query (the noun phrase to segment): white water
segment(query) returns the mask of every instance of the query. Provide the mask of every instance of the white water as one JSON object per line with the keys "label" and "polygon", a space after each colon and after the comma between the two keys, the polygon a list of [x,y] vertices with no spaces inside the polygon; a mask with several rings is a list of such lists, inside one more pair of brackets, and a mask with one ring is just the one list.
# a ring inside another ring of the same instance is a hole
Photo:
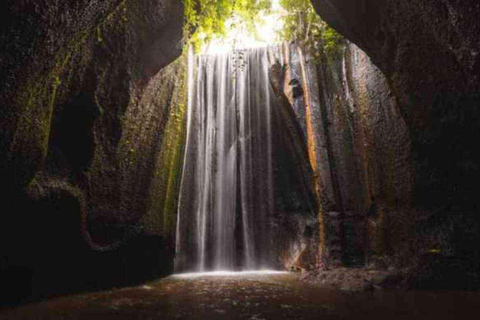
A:
{"label": "white water", "polygon": [[232,277],[255,276],[274,275],[285,274],[289,273],[285,271],[269,270],[256,270],[254,271],[240,271],[236,272],[232,271],[223,271],[201,272],[183,273],[175,274],[171,277],[178,278],[187,278],[210,277]]}
{"label": "white water", "polygon": [[175,270],[180,271],[234,270],[251,270],[269,268],[271,264],[269,253],[270,239],[268,223],[273,209],[272,134],[272,94],[268,79],[269,55],[279,56],[277,48],[260,48],[219,55],[191,56],[189,60],[189,92],[187,141],[178,216]]}

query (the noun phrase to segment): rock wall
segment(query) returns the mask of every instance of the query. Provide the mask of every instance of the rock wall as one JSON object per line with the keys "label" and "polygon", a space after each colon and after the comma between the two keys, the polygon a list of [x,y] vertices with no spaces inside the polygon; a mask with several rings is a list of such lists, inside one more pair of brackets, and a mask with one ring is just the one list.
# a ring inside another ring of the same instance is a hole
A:
{"label": "rock wall", "polygon": [[[479,4],[475,1],[443,1],[436,3],[425,1],[410,1],[404,2],[364,0],[362,4],[364,16],[360,15],[345,1],[313,1],[319,14],[326,20],[365,50],[379,68],[384,72],[394,91],[412,136],[413,150],[416,165],[415,202],[426,208],[436,207],[455,211],[476,210],[478,206],[476,196],[476,181],[479,173],[477,152],[471,137],[478,133],[479,72],[480,58],[479,53],[480,43],[478,36],[480,25],[476,18],[480,10]],[[351,31],[366,17],[373,22],[362,26],[361,33],[352,36]]]}
{"label": "rock wall", "polygon": [[[317,194],[320,201],[318,247],[319,265],[355,265],[359,266],[376,262],[386,255],[392,254],[392,245],[408,250],[408,244],[405,238],[413,231],[408,222],[412,214],[410,209],[411,195],[411,167],[410,144],[407,127],[401,115],[396,101],[385,78],[361,49],[348,43],[339,55],[321,55],[318,61],[294,46],[290,46],[290,66],[288,78],[290,97],[308,142],[309,157],[317,182]],[[295,95],[297,82],[302,89],[300,95]]]}
{"label": "rock wall", "polygon": [[353,45],[348,45],[341,61],[325,57],[319,69],[320,96],[325,142],[328,148],[330,183],[325,185],[329,195],[333,195],[324,206],[325,219],[340,224],[340,233],[343,233],[343,252],[342,261],[347,264],[362,264],[372,262],[379,257],[393,253],[391,249],[392,241],[399,248],[405,239],[393,239],[408,231],[408,225],[411,191],[411,170],[410,141],[405,123],[399,112],[397,104],[383,75],[372,63],[363,51]]}
{"label": "rock wall", "polygon": [[174,208],[183,136],[186,63],[184,57],[170,65],[182,52],[183,3],[174,0],[108,1],[83,0],[74,2],[50,1],[6,1],[0,5],[7,18],[1,21],[0,38],[3,50],[0,54],[1,99],[0,142],[0,169],[3,209],[0,218],[0,285],[3,302],[7,303],[52,293],[127,283],[154,276],[171,269]]}
{"label": "rock wall", "polygon": [[479,134],[480,76],[480,41],[478,37],[480,30],[479,14],[480,4],[474,0],[460,1],[456,0],[430,1],[388,1],[364,0],[352,2],[343,0],[311,0],[321,17],[350,40],[363,49],[385,76],[398,106],[398,110],[407,125],[410,138],[413,169],[412,205],[417,212],[414,216],[418,223],[416,233],[421,239],[421,250],[438,253],[442,258],[456,258],[466,261],[478,261],[479,214],[478,187],[480,155],[474,138]]}

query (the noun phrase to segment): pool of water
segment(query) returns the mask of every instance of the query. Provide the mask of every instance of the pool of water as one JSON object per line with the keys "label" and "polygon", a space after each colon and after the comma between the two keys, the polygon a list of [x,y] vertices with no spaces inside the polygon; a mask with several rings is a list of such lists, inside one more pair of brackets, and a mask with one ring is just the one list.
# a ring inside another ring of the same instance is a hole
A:
{"label": "pool of water", "polygon": [[476,292],[446,291],[396,291],[380,290],[358,293],[346,293],[336,290],[309,285],[298,280],[298,275],[290,273],[246,273],[235,273],[177,275],[133,287],[61,297],[0,312],[0,319],[249,319],[254,320],[269,319],[452,319],[471,318],[480,312],[480,294]]}

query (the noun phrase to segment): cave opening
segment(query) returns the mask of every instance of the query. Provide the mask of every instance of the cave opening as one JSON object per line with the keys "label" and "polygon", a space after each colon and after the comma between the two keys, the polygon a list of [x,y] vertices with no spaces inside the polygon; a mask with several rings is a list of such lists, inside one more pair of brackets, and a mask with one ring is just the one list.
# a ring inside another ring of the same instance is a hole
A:
{"label": "cave opening", "polygon": [[[332,314],[355,318],[354,306],[365,305],[364,311],[380,317],[398,313],[442,316],[456,307],[447,301],[463,301],[459,315],[479,299],[472,291],[480,289],[480,229],[479,200],[480,158],[475,139],[479,132],[480,8],[475,0],[445,0],[439,5],[427,1],[333,0],[94,0],[70,2],[42,1],[6,1],[0,7],[9,16],[0,27],[0,180],[2,207],[0,218],[0,317],[22,318],[26,314],[49,317],[59,306],[81,318],[89,316],[82,309],[105,312],[145,312],[147,318],[161,311],[166,318],[239,318],[318,318]],[[5,311],[2,306],[46,299],[44,303]],[[51,300],[55,295],[105,290]],[[398,311],[397,298],[412,306]],[[422,306],[407,303],[421,296]]]}

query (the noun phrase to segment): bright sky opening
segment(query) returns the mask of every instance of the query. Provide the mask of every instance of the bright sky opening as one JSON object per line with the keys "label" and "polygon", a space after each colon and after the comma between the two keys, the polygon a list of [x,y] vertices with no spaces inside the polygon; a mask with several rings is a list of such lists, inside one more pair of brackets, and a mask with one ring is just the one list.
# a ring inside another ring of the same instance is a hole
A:
{"label": "bright sky opening", "polygon": [[232,51],[235,49],[240,49],[265,47],[279,42],[277,32],[283,28],[283,21],[281,17],[282,16],[283,8],[279,5],[278,0],[273,0],[271,10],[268,14],[261,17],[257,24],[257,37],[255,37],[242,28],[229,28],[234,23],[236,18],[231,19],[226,22],[229,32],[224,39],[214,39],[208,44],[204,46],[202,53],[205,54],[212,54],[227,53]]}

